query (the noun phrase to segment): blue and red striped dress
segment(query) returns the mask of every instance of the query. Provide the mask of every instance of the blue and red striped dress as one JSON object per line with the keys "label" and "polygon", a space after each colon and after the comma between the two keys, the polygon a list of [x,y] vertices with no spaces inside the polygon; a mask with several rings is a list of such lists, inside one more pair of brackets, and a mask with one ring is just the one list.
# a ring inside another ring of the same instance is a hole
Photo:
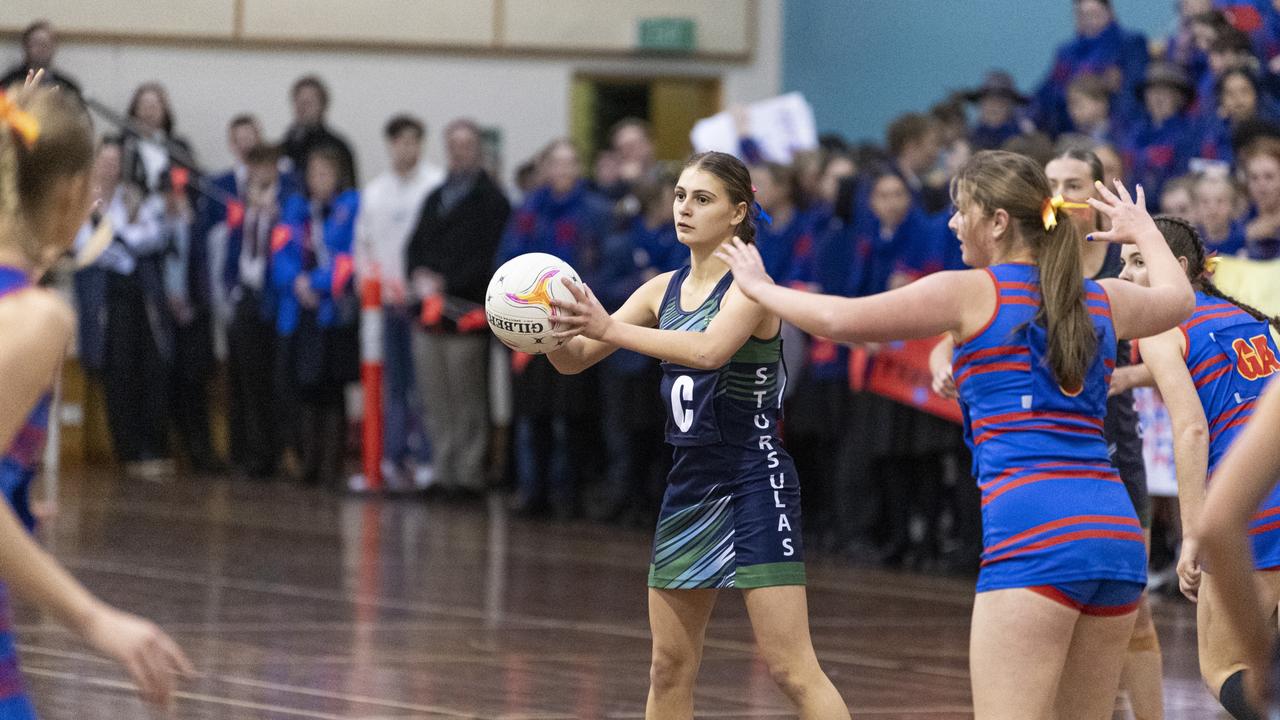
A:
{"label": "blue and red striped dress", "polygon": [[[29,414],[27,421],[14,437],[0,462],[0,487],[6,499],[29,531],[34,529],[34,519],[29,509],[28,490],[31,481],[37,473],[47,431],[51,394],[46,394]],[[35,711],[26,695],[24,682],[19,668],[7,588],[0,583],[0,717],[4,720],[35,720]],[[30,282],[25,272],[15,268],[0,266],[0,298],[28,287]]]}
{"label": "blue and red striped dress", "polygon": [[[1272,377],[1280,370],[1277,346],[1271,334],[1269,324],[1254,317],[1234,304],[1198,291],[1195,311],[1180,327],[1186,342],[1185,360],[1200,399],[1209,428],[1208,478],[1210,478],[1236,438],[1252,415],[1256,400]],[[1276,488],[1266,499],[1251,523],[1250,532],[1256,567],[1260,569],[1280,569],[1280,488]]]}
{"label": "blue and red striped dress", "polygon": [[1115,367],[1116,340],[1108,297],[1099,284],[1085,279],[1088,308],[1098,340],[1098,349],[1080,389],[1072,394],[1061,389],[1047,361],[1047,331],[1034,321],[1040,305],[1038,266],[1027,264],[1003,264],[986,268],[997,290],[997,307],[986,327],[956,347],[952,366],[964,414],[966,439],[973,451],[974,471],[981,489],[984,548],[977,591],[1053,586],[1073,598],[1077,595],[1067,588],[1083,582],[1120,581],[1137,596],[1147,574],[1141,526],[1117,470],[1110,464],[1103,428],[1110,377]]}

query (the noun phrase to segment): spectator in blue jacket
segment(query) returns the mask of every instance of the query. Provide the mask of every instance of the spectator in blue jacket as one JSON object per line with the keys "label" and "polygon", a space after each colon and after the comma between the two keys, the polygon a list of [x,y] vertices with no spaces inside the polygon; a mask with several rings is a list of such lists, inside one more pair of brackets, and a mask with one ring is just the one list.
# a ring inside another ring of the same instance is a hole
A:
{"label": "spectator in blue jacket", "polygon": [[1075,135],[1081,136],[1093,142],[1115,144],[1124,137],[1124,130],[1111,111],[1111,94],[1104,81],[1100,76],[1086,74],[1077,76],[1067,87],[1067,107],[1070,120],[1070,131]]}
{"label": "spectator in blue jacket", "polygon": [[1207,56],[1208,71],[1204,73],[1195,84],[1195,101],[1190,110],[1191,114],[1198,118],[1211,118],[1219,112],[1219,106],[1215,103],[1217,86],[1227,72],[1241,68],[1256,73],[1261,65],[1253,54],[1253,50],[1247,35],[1235,27],[1228,26],[1215,32],[1208,45]]}
{"label": "spectator in blue jacket", "polygon": [[1154,212],[1163,184],[1170,179],[1186,172],[1193,150],[1195,139],[1193,123],[1186,113],[1195,92],[1181,67],[1165,63],[1155,63],[1149,69],[1141,87],[1141,91],[1147,114],[1133,129],[1125,149],[1131,182],[1141,184],[1147,192],[1148,202]]}
{"label": "spectator in blue jacket", "polygon": [[1029,104],[1029,98],[1018,91],[1012,77],[1005,71],[993,71],[988,73],[982,85],[966,94],[966,100],[978,105],[978,120],[970,134],[970,142],[974,151],[994,149],[999,149],[1005,141],[1020,134],[1022,130],[1019,120],[1019,109]]}
{"label": "spectator in blue jacket", "polygon": [[229,432],[232,463],[251,478],[267,478],[275,472],[283,444],[289,437],[278,428],[290,417],[283,409],[282,394],[276,384],[277,333],[276,324],[278,297],[271,282],[272,234],[281,216],[282,183],[279,168],[280,151],[273,146],[257,145],[243,155],[247,172],[235,202],[228,207],[226,221],[227,237],[220,284],[226,294],[231,313],[227,330],[229,386]]}
{"label": "spectator in blue jacket", "polygon": [[1233,181],[1224,173],[1206,173],[1195,179],[1192,190],[1195,223],[1207,249],[1221,256],[1233,256],[1243,253],[1246,244],[1244,223],[1237,218],[1239,193]]}
{"label": "spectator in blue jacket", "polygon": [[1175,30],[1168,39],[1162,59],[1183,66],[1195,83],[1208,71],[1206,48],[1196,40],[1196,18],[1202,15],[1213,11],[1214,0],[1180,0],[1178,23]]}
{"label": "spectator in blue jacket", "polygon": [[787,278],[791,273],[790,266],[797,256],[806,255],[812,251],[813,214],[806,210],[793,170],[789,167],[776,163],[764,163],[749,167],[757,201],[770,217],[770,221],[757,223],[756,244],[772,277]]}
{"label": "spectator in blue jacket", "polygon": [[1104,78],[1121,113],[1127,114],[1125,107],[1134,105],[1131,96],[1143,79],[1148,59],[1146,39],[1139,34],[1125,30],[1116,22],[1110,0],[1073,0],[1077,37],[1058,48],[1048,75],[1035,95],[1033,114],[1038,128],[1054,137],[1068,128],[1065,92],[1070,81],[1082,74],[1093,74]]}
{"label": "spectator in blue jacket", "polygon": [[1234,162],[1236,139],[1242,128],[1254,133],[1266,129],[1276,135],[1280,135],[1280,109],[1272,98],[1264,94],[1255,73],[1243,66],[1224,71],[1215,84],[1216,112],[1205,115],[1197,134],[1200,141],[1197,157],[1228,163]]}
{"label": "spectator in blue jacket", "polygon": [[[890,163],[893,169],[905,182],[912,195],[913,202],[932,213],[950,205],[949,190],[945,183],[932,184],[928,182],[930,172],[937,166],[941,151],[941,133],[935,121],[930,117],[915,113],[907,113],[895,119],[886,130],[886,146],[891,157]],[[854,201],[863,206],[866,200],[866,189],[864,185]]]}
{"label": "spectator in blue jacket", "polygon": [[277,329],[282,336],[284,375],[298,402],[298,439],[304,481],[339,489],[344,465],[346,415],[344,397],[345,385],[359,378],[358,336],[357,325],[359,305],[353,286],[354,263],[352,252],[359,199],[344,154],[328,146],[319,146],[307,158],[305,178],[306,192],[288,197],[283,206],[281,220],[272,236],[271,279],[278,298]]}
{"label": "spectator in blue jacket", "polygon": [[1253,259],[1273,259],[1280,256],[1280,139],[1264,136],[1253,141],[1240,152],[1239,168],[1243,170],[1246,178],[1250,207],[1245,219],[1247,257]]}
{"label": "spectator in blue jacket", "polygon": [[[664,416],[661,406],[651,400],[661,378],[657,360],[630,351],[618,350],[601,363],[601,381],[607,392],[602,393],[605,442],[608,459],[601,504],[596,513],[601,517],[648,527],[656,517],[670,459],[662,440]],[[631,189],[640,204],[640,212],[626,228],[606,239],[595,290],[603,306],[615,312],[641,285],[657,275],[677,269],[688,262],[688,249],[677,240],[673,211],[675,178],[661,174],[656,180],[636,182]]]}
{"label": "spectator in blue jacket", "polygon": [[[559,518],[577,515],[579,496],[587,478],[600,477],[603,461],[599,416],[599,367],[577,375],[561,376],[542,355],[517,363],[514,379],[516,467],[518,487],[517,508],[530,515],[548,509]],[[501,244],[500,261],[533,251],[552,254],[568,262],[588,284],[594,284],[599,269],[604,238],[612,228],[611,204],[591,190],[583,177],[579,155],[570,140],[555,140],[539,155],[539,176],[545,184],[531,193],[513,215]]]}

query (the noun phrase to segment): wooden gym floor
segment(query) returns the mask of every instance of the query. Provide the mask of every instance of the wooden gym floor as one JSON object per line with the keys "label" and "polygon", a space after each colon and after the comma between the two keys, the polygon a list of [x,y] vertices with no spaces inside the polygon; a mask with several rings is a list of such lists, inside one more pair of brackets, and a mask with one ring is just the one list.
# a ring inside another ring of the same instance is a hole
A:
{"label": "wooden gym floor", "polygon": [[[645,603],[649,533],[590,524],[559,524],[509,518],[497,497],[468,504],[438,500],[363,500],[287,485],[187,479],[159,483],[127,482],[98,472],[64,479],[60,512],[43,530],[44,541],[95,593],[163,624],[189,653],[202,674],[182,688],[173,715],[178,718],[399,720],[449,718],[532,720],[643,717],[649,650]],[[966,660],[972,581],[851,568],[841,563],[816,561],[809,564],[811,617],[818,656],[858,718],[910,720],[970,718]],[[149,717],[119,668],[89,653],[79,641],[19,603],[16,622],[22,658],[34,699],[43,720]],[[752,647],[749,625],[738,593],[726,591],[712,620],[697,697],[699,718],[792,718]],[[1164,601],[1155,608],[1165,655],[1167,718],[1214,718],[1218,710],[1196,676],[1193,612],[1188,603]]]}

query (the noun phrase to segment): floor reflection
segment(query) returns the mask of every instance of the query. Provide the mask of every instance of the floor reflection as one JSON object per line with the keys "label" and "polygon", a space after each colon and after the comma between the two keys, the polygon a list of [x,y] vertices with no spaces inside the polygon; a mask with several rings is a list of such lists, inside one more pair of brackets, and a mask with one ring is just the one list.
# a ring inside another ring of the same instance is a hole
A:
{"label": "floor reflection", "polygon": [[[96,474],[65,476],[60,512],[43,531],[43,540],[95,593],[164,624],[190,653],[203,674],[182,689],[177,718],[492,718],[540,720],[643,717],[649,658],[645,582],[650,535],[599,525],[528,521],[509,516],[502,495],[471,502],[347,497],[292,486],[182,479],[160,484],[138,484]],[[812,626],[819,657],[859,718],[970,718],[966,660],[971,581],[855,569],[818,559],[809,567]],[[33,694],[43,718],[146,717],[120,669],[86,651],[73,637],[19,605],[18,632]],[[739,595],[724,592],[709,629],[697,696],[700,717],[791,717],[790,709],[752,648],[750,627]],[[1165,602],[1155,607],[1166,658],[1168,719],[1213,717],[1217,708],[1196,677],[1193,613],[1184,602]]]}

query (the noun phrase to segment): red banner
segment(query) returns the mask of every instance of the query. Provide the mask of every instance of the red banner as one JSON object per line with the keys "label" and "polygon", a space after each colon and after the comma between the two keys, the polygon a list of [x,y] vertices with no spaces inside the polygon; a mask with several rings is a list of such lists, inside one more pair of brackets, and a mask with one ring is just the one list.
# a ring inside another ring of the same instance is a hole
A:
{"label": "red banner", "polygon": [[958,424],[963,423],[960,408],[956,401],[940,397],[931,390],[932,376],[929,366],[929,356],[940,338],[923,339],[883,344],[869,359],[865,350],[857,349],[851,355],[850,377],[855,389],[859,389],[862,378],[866,377],[864,389]]}

